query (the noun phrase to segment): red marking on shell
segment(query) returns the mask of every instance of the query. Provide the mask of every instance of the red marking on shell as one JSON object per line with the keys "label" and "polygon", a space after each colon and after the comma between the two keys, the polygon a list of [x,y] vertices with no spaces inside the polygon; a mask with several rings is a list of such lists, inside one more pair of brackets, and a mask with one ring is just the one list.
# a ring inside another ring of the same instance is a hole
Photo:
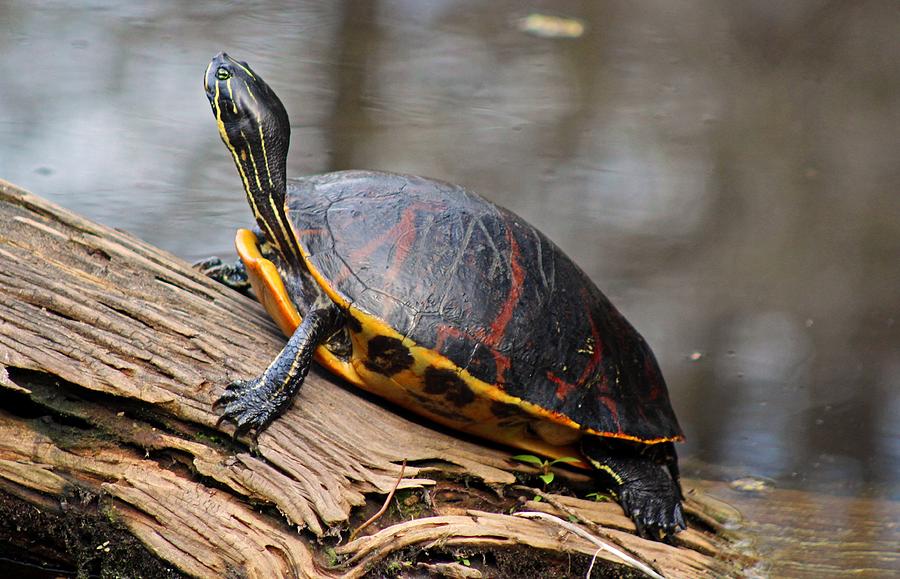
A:
{"label": "red marking on shell", "polygon": [[394,240],[398,241],[397,245],[402,251],[402,255],[398,256],[394,263],[402,263],[411,246],[410,242],[400,242],[410,233],[415,240],[416,229],[415,216],[419,210],[426,210],[435,211],[441,208],[435,205],[418,202],[409,205],[403,212],[398,222],[390,228],[374,238],[365,245],[349,254],[350,262],[355,264],[370,257],[377,249],[386,243]]}
{"label": "red marking on shell", "polygon": [[606,407],[610,414],[613,420],[616,425],[616,429],[617,433],[623,433],[619,418],[617,405],[615,401],[609,398],[608,396],[603,395],[598,397],[601,403]]}
{"label": "red marking on shell", "polygon": [[[590,323],[592,340],[593,342],[591,356],[589,360],[578,379],[573,383],[567,382],[555,375],[552,371],[548,371],[547,378],[557,384],[556,395],[559,399],[563,399],[577,386],[584,384],[587,379],[595,373],[600,364],[602,357],[603,345],[595,322],[591,314],[589,307],[586,307],[586,316]],[[590,304],[586,290],[582,290],[583,303],[587,305]],[[606,390],[608,383],[605,376],[601,376],[600,380],[603,386],[602,390]]]}
{"label": "red marking on shell", "polygon": [[471,332],[464,332],[457,328],[444,325],[438,328],[437,350],[441,351],[447,336],[464,337],[484,344],[494,359],[496,369],[495,384],[502,384],[504,376],[512,365],[509,357],[497,351],[497,347],[503,340],[506,330],[521,296],[525,275],[525,271],[520,262],[520,250],[511,229],[507,226],[506,235],[510,248],[510,291],[489,329],[479,328]]}
{"label": "red marking on shell", "polygon": [[403,213],[401,219],[390,231],[394,233],[395,245],[395,253],[393,257],[391,265],[386,274],[387,279],[394,280],[398,273],[417,238],[417,232],[415,219],[417,209],[421,208],[414,205],[407,208]]}
{"label": "red marking on shell", "polygon": [[575,385],[565,381],[555,375],[552,371],[547,371],[547,377],[549,380],[557,385],[555,393],[556,397],[561,400],[564,400],[575,387]]}
{"label": "red marking on shell", "polygon": [[504,377],[511,365],[511,361],[509,357],[501,354],[491,347],[490,351],[494,357],[496,369],[496,377],[495,382],[499,384],[504,382]]}
{"label": "red marking on shell", "polygon": [[[415,242],[418,233],[416,221],[416,216],[420,211],[434,213],[443,210],[443,205],[431,203],[412,202],[402,212],[398,221],[391,227],[372,239],[362,247],[349,254],[349,262],[354,270],[360,267],[364,268],[371,257],[378,249],[388,244],[393,244],[395,251],[394,255],[390,257],[390,266],[384,273],[384,279],[394,282]],[[348,269],[340,279],[335,280],[335,284],[343,282],[354,272]],[[390,318],[391,313],[386,309],[383,314],[386,318]],[[400,308],[400,304],[395,304],[394,308]]]}
{"label": "red marking on shell", "polygon": [[484,343],[494,348],[499,344],[505,334],[506,328],[512,316],[521,296],[525,276],[525,272],[520,263],[520,250],[511,229],[507,227],[506,232],[507,238],[510,248],[510,265],[511,278],[510,290],[498,315],[491,325],[489,333],[485,336]]}

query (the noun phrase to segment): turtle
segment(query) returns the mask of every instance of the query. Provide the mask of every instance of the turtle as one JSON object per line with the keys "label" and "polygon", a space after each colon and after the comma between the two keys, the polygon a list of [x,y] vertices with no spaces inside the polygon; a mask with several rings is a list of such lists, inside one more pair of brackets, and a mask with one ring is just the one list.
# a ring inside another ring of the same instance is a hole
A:
{"label": "turtle", "polygon": [[273,90],[248,64],[221,53],[212,59],[203,80],[221,138],[232,155],[257,226],[237,231],[235,243],[240,259],[232,265],[215,258],[201,264],[202,272],[241,291],[251,289],[288,338],[284,348],[260,376],[228,384],[214,405],[238,432],[262,431],[291,404],[314,360],[348,382],[438,424],[499,443],[552,458],[574,457],[615,495],[641,535],[666,542],[686,526],[675,446],[683,437],[659,365],[646,341],[577,265],[545,235],[517,215],[458,185],[413,175],[351,170],[287,179],[286,169],[290,130],[288,114]]}

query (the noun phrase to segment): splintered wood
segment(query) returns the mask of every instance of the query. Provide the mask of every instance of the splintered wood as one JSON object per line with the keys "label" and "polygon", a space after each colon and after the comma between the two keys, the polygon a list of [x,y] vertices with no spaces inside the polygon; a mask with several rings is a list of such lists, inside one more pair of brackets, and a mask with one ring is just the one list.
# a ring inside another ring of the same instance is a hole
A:
{"label": "splintered wood", "polygon": [[[546,522],[477,511],[400,522],[338,547],[330,561],[316,540],[346,529],[352,509],[380,499],[394,486],[404,459],[409,463],[399,489],[427,487],[448,476],[496,488],[516,482],[508,453],[462,440],[411,421],[348,390],[314,370],[292,407],[259,436],[257,447],[228,441],[230,425],[217,432],[212,403],[230,381],[259,374],[279,350],[284,340],[256,302],[204,278],[180,260],[119,231],[102,227],[0,180],[0,385],[7,394],[0,415],[0,491],[51,512],[76,490],[96,498],[96,511],[129,531],[157,556],[190,576],[306,577],[359,577],[397,550],[432,545],[477,547],[484,551],[515,546],[593,557],[597,547]],[[713,575],[720,562],[713,552],[724,544],[711,535],[689,535],[679,548],[643,541],[627,531],[628,522],[616,504],[598,512],[586,500],[568,504],[588,520],[618,522],[624,544],[669,577]],[[17,399],[31,410],[19,412]]]}

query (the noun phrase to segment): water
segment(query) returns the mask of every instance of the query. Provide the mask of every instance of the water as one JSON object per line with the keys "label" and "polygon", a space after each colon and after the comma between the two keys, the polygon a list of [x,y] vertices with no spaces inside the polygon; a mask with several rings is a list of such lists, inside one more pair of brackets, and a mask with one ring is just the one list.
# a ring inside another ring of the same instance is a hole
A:
{"label": "water", "polygon": [[[295,175],[345,168],[368,168],[417,173],[462,184],[513,210],[541,228],[578,262],[648,339],[657,354],[688,441],[680,450],[689,473],[722,478],[765,477],[784,487],[846,495],[900,497],[900,157],[900,12],[893,3],[763,2],[535,2],[532,11],[519,2],[414,1],[370,2],[198,3],[0,2],[0,176],[89,217],[128,231],[189,260],[232,253],[232,231],[250,220],[238,176],[218,136],[201,84],[208,60],[221,49],[249,62],[278,92],[292,116],[293,138],[288,172]],[[586,25],[580,38],[543,38],[523,32],[518,22],[534,10],[577,19]]]}

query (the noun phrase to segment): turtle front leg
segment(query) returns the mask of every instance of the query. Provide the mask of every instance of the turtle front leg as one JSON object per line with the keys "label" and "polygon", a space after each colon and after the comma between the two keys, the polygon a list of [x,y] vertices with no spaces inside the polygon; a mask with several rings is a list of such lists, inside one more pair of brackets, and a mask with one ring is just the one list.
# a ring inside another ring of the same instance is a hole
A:
{"label": "turtle front leg", "polygon": [[[198,261],[192,264],[192,267],[208,277],[246,295],[252,290],[245,264],[239,259],[231,263],[225,263],[219,257],[213,256]],[[266,252],[272,253],[264,235],[257,225],[251,229],[256,238],[256,242],[264,256],[269,258]]]}
{"label": "turtle front leg", "polygon": [[235,290],[245,294],[250,290],[251,286],[245,266],[240,260],[236,260],[233,264],[225,263],[218,257],[210,257],[194,263],[193,268],[210,278]]}
{"label": "turtle front leg", "polygon": [[586,441],[582,449],[585,456],[594,468],[604,472],[613,479],[618,500],[627,515],[633,520],[640,536],[668,542],[679,530],[686,529],[682,504],[682,496],[674,450],[671,443],[663,443],[667,448],[653,448],[646,445],[628,445],[622,449],[606,449],[604,444]]}
{"label": "turtle front leg", "polygon": [[217,424],[226,420],[236,424],[235,436],[254,428],[257,434],[263,430],[279,415],[283,412],[302,385],[311,365],[315,349],[338,328],[344,316],[338,306],[332,305],[325,308],[314,310],[307,315],[277,357],[259,377],[247,381],[239,380],[229,384],[220,398],[215,402],[214,407],[222,407],[222,415]]}

